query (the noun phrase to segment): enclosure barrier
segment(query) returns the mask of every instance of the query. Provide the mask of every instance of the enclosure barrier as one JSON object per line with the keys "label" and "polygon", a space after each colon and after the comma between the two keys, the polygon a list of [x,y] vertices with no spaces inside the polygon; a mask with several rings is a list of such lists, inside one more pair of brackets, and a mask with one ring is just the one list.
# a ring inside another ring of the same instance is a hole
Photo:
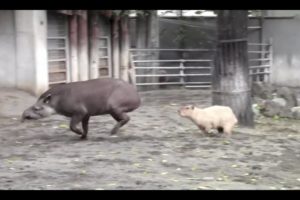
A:
{"label": "enclosure barrier", "polygon": [[[153,59],[158,52],[166,51],[171,52],[212,52],[210,56],[211,58],[216,49],[131,49],[131,65],[134,70],[135,82],[136,86],[175,85],[179,85],[188,88],[211,88],[211,80],[213,65],[213,58],[203,59]],[[248,43],[248,46],[259,47],[263,50],[257,51],[249,50],[249,73],[251,81],[258,82],[269,82],[270,70],[272,63],[272,47],[271,43],[266,44],[258,43]],[[172,65],[164,65],[168,63],[172,63]],[[194,78],[194,80],[190,80],[190,76]],[[193,64],[193,66],[187,65],[189,64]],[[192,74],[188,72],[192,70]],[[169,72],[173,70],[173,74]]]}

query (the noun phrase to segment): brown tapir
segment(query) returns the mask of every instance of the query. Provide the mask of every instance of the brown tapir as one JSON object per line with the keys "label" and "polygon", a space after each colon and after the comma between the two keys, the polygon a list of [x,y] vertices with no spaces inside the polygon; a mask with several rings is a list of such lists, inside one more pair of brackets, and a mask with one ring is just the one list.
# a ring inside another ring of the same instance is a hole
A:
{"label": "brown tapir", "polygon": [[[110,78],[102,78],[100,79],[95,79],[86,81],[74,82],[56,86],[50,89],[41,95],[35,104],[24,111],[22,115],[22,121],[27,120],[44,118],[56,113],[71,118],[70,125],[70,130],[80,135],[83,140],[87,137],[88,129],[88,123],[91,116],[109,114],[118,122],[111,131],[112,135],[117,133],[119,129],[131,119],[126,113],[130,112],[136,109],[140,106],[141,102],[140,98],[134,86],[122,80]],[[81,122],[83,131],[76,126]]]}

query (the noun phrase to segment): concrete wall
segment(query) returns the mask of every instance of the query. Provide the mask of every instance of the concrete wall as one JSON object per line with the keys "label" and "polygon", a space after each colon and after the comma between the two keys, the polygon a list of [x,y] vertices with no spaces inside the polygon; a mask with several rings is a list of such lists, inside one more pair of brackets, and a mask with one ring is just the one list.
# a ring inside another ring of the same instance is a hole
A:
{"label": "concrete wall", "polygon": [[16,50],[15,47],[15,38],[14,17],[14,11],[12,10],[0,10],[0,86],[3,87],[16,87],[16,63],[15,54]]}
{"label": "concrete wall", "polygon": [[291,19],[269,19],[265,22],[263,35],[265,39],[272,38],[273,42],[273,66],[271,72],[271,80],[273,84],[295,87],[300,87],[300,41],[299,37],[300,27],[300,18],[297,18]]}
{"label": "concrete wall", "polygon": [[48,75],[47,52],[47,32],[46,11],[40,10],[16,10],[15,13],[16,41],[16,62],[17,70],[16,74],[17,78],[17,88],[23,89],[32,93],[33,94],[38,95],[47,90],[48,86]]}

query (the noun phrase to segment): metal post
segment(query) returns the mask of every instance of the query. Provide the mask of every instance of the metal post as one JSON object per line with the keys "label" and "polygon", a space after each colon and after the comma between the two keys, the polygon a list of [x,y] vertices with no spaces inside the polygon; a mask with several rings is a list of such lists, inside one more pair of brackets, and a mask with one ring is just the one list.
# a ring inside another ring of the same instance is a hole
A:
{"label": "metal post", "polygon": [[184,61],[182,58],[180,61],[180,82],[182,85],[183,87],[185,84],[185,80],[184,65]]}
{"label": "metal post", "polygon": [[268,82],[272,81],[271,80],[271,70],[273,66],[273,41],[271,37],[269,40],[269,46],[270,44],[269,49],[269,71],[268,69],[269,74],[266,74],[266,77],[268,77]]}

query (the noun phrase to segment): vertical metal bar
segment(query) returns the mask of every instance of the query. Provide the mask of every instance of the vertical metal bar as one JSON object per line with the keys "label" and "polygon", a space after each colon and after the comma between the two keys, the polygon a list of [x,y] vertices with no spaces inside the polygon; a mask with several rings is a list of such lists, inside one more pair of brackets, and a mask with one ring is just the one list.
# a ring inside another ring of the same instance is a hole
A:
{"label": "vertical metal bar", "polygon": [[98,17],[97,12],[91,11],[91,17],[89,25],[90,36],[89,41],[90,47],[89,52],[90,60],[89,64],[90,71],[89,76],[91,79],[95,79],[99,77],[99,40],[98,38],[100,34],[99,29]]}
{"label": "vertical metal bar", "polygon": [[69,26],[69,31],[70,37],[69,35],[70,41],[70,49],[71,67],[71,81],[73,82],[78,81],[79,76],[78,71],[78,24],[77,15],[73,15],[70,17]]}
{"label": "vertical metal bar", "polygon": [[65,43],[66,47],[65,45],[66,67],[66,82],[70,82],[71,80],[71,75],[70,71],[71,72],[70,62],[69,47],[70,49],[69,44],[69,25],[68,27],[69,18],[66,16],[64,16],[65,20],[64,19],[64,24],[66,31],[65,39]]}
{"label": "vertical metal bar", "polygon": [[184,69],[184,61],[182,58],[180,61],[180,82],[182,85],[183,87],[185,84],[185,77],[184,74],[185,76]]}
{"label": "vertical metal bar", "polygon": [[269,40],[269,46],[270,44],[269,49],[269,69],[268,67],[269,71],[268,69],[269,74],[267,74],[268,78],[268,82],[272,81],[271,80],[271,72],[273,65],[273,41],[271,37]]}
{"label": "vertical metal bar", "polygon": [[112,64],[111,49],[111,37],[108,36],[107,39],[107,45],[108,59],[109,59],[108,62],[109,73],[108,73],[111,78],[112,76]]}

